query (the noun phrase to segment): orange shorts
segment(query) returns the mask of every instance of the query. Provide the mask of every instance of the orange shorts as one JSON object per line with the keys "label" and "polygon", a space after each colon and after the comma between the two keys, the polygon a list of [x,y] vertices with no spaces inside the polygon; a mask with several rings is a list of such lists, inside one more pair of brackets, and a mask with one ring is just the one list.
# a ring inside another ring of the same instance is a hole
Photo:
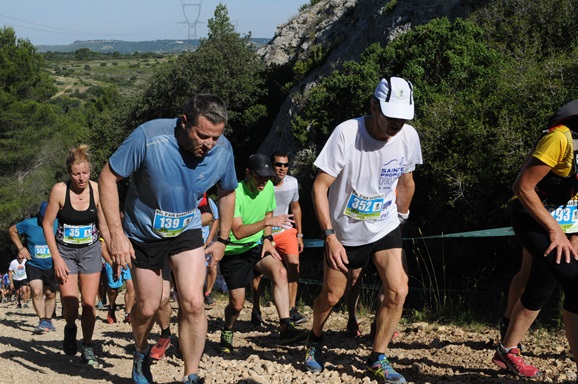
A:
{"label": "orange shorts", "polygon": [[296,228],[291,228],[280,233],[274,236],[275,248],[279,253],[287,255],[298,255],[299,253],[297,237],[296,236],[297,232]]}

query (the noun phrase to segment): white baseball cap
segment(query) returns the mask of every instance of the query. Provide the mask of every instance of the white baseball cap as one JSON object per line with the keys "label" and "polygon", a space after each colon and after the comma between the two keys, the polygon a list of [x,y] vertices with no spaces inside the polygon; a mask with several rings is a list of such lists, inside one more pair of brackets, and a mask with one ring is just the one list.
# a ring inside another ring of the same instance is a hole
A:
{"label": "white baseball cap", "polygon": [[383,78],[376,88],[374,96],[379,100],[382,113],[387,117],[399,119],[409,120],[413,119],[414,115],[413,90],[412,84],[408,81],[399,77],[391,77],[387,79]]}

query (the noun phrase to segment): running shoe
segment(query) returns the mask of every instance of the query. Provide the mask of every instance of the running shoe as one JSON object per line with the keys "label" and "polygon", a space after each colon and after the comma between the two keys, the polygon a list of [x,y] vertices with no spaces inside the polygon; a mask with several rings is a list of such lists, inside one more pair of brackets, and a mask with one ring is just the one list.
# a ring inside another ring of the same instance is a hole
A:
{"label": "running shoe", "polygon": [[153,382],[152,374],[150,370],[151,361],[149,354],[144,354],[140,352],[135,348],[134,356],[133,361],[133,367],[132,376],[134,384],[152,384]]}
{"label": "running shoe", "polygon": [[156,360],[160,360],[164,357],[167,350],[171,345],[171,343],[170,336],[165,336],[161,335],[157,343],[151,348],[150,353],[150,358]]}
{"label": "running shoe", "polygon": [[231,353],[233,349],[233,331],[224,329],[221,332],[221,337],[220,344],[221,352],[226,353]]}
{"label": "running shoe", "polygon": [[500,347],[498,347],[492,359],[492,362],[501,368],[507,369],[518,376],[530,378],[539,377],[541,373],[538,368],[526,363],[522,357],[519,348],[511,348],[508,352],[504,353],[502,352]]}
{"label": "running shoe", "polygon": [[307,320],[304,316],[300,314],[296,307],[294,307],[290,309],[290,318],[296,325],[299,324],[305,323]]}
{"label": "running shoe", "polygon": [[126,323],[130,324],[131,322],[130,313],[125,313],[123,322]]}
{"label": "running shoe", "polygon": [[67,323],[64,328],[63,351],[68,355],[74,355],[78,352],[77,345],[76,335],[77,333],[77,326],[69,326]]}
{"label": "running shoe", "polygon": [[322,345],[321,343],[312,343],[308,338],[306,345],[306,349],[305,364],[306,368],[309,372],[318,373],[323,370],[323,366],[320,360],[321,349]]}
{"label": "running shoe", "polygon": [[251,321],[250,319],[251,324],[255,327],[259,327],[262,326],[263,322],[261,314],[260,309],[257,308],[256,310],[255,307],[252,311],[251,316]]}
{"label": "running shoe", "polygon": [[19,302],[16,307],[19,309],[23,307],[22,306]]}
{"label": "running shoe", "polygon": [[83,345],[83,350],[81,355],[82,361],[89,365],[93,367],[98,367],[98,362],[95,356],[92,346],[88,345]]}
{"label": "running shoe", "polygon": [[205,383],[204,379],[200,378],[197,374],[190,374],[184,382],[184,384],[203,384]]}
{"label": "running shoe", "polygon": [[406,383],[406,379],[400,374],[393,369],[390,362],[384,354],[380,354],[378,360],[372,363],[370,366],[369,362],[366,367],[368,371],[380,380],[384,383]]}
{"label": "running shoe", "polygon": [[53,324],[51,319],[46,319],[45,322],[46,330],[49,332],[55,332],[56,330],[55,326]]}
{"label": "running shoe", "polygon": [[356,318],[349,318],[347,324],[346,329],[346,333],[347,337],[353,338],[360,337],[362,336],[359,326],[359,324]]}
{"label": "running shoe", "polygon": [[117,322],[115,312],[114,310],[109,310],[107,314],[107,323],[109,324],[113,324]]}
{"label": "running shoe", "polygon": [[40,320],[38,325],[34,328],[33,333],[34,334],[42,334],[49,331],[47,328],[45,320]]}
{"label": "running shoe", "polygon": [[309,335],[309,330],[305,330],[297,329],[294,323],[290,322],[285,329],[280,331],[280,345],[286,345],[293,344],[307,339]]}
{"label": "running shoe", "polygon": [[29,306],[26,302],[23,306],[23,308],[29,308]]}
{"label": "running shoe", "polygon": [[99,301],[96,306],[97,309],[101,310],[105,308],[103,302],[101,301]]}
{"label": "running shoe", "polygon": [[216,304],[216,302],[211,293],[210,292],[206,292],[208,293],[205,293],[204,301],[205,305],[210,306],[212,306]]}

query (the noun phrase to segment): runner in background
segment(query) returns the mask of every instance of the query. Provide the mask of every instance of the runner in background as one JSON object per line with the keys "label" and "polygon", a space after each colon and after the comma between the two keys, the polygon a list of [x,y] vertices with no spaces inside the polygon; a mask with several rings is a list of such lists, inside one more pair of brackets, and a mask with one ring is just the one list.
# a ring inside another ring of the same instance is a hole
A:
{"label": "runner in background", "polygon": [[[14,225],[9,228],[9,234],[13,244],[17,247],[19,256],[21,254],[26,258],[26,273],[32,294],[32,300],[34,308],[39,319],[39,322],[33,332],[36,333],[51,332],[56,330],[52,322],[52,318],[55,311],[56,303],[56,293],[58,289],[53,267],[52,257],[45,238],[42,226],[42,221],[44,217],[48,203],[43,201],[36,216],[22,221]],[[55,234],[57,227],[57,223],[55,223],[53,229]],[[25,240],[26,246],[22,244],[21,237]]]}
{"label": "runner in background", "polygon": [[[273,213],[274,217],[291,212],[295,223],[294,227],[288,228],[276,227],[272,228],[272,232],[275,248],[279,253],[286,268],[289,291],[290,317],[295,324],[305,323],[306,318],[299,313],[296,304],[299,282],[300,262],[299,257],[304,248],[302,226],[302,213],[299,201],[299,189],[297,179],[289,175],[289,157],[285,152],[277,151],[271,155],[270,160],[276,173],[276,178],[272,179],[277,207]],[[255,276],[252,282],[252,298],[253,308],[250,322],[255,326],[260,326],[263,322],[260,309],[260,288],[261,276]]]}

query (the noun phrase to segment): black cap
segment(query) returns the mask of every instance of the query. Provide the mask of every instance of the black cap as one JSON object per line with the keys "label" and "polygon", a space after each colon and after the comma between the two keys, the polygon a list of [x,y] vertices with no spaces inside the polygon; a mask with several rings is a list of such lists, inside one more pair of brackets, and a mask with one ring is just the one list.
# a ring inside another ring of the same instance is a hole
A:
{"label": "black cap", "polygon": [[275,173],[267,156],[260,154],[254,154],[250,156],[248,164],[248,168],[256,172],[259,176],[264,177],[276,177],[276,173]]}

